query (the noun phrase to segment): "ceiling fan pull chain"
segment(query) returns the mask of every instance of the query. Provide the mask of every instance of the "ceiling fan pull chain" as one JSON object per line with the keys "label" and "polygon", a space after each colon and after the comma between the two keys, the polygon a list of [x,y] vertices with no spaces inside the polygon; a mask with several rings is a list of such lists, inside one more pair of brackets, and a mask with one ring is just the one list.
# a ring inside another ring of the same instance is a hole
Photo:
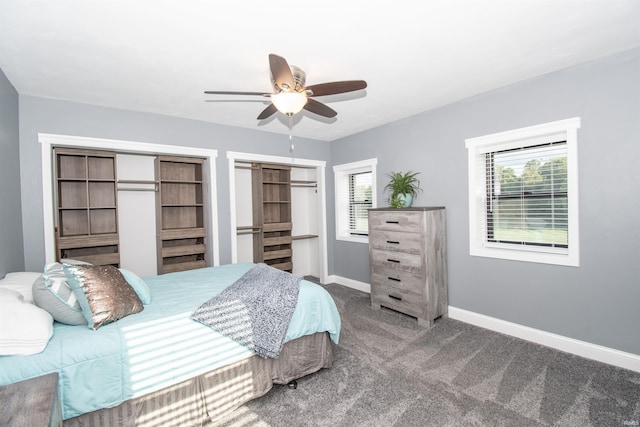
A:
{"label": "ceiling fan pull chain", "polygon": [[289,131],[290,147],[290,151],[292,154],[293,156],[294,149],[294,145],[292,132],[293,124],[293,115],[291,114],[289,114]]}

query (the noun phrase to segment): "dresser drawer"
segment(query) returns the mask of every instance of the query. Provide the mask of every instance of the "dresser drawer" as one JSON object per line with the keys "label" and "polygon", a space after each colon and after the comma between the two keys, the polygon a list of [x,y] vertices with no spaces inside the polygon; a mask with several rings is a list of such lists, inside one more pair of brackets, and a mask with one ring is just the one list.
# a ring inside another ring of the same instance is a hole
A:
{"label": "dresser drawer", "polygon": [[392,287],[386,286],[376,286],[372,288],[371,299],[373,304],[378,304],[415,317],[421,317],[423,316],[425,304],[421,295],[406,291],[401,291]]}
{"label": "dresser drawer", "polygon": [[369,218],[369,224],[370,230],[383,230],[390,231],[413,232],[420,232],[422,228],[422,216],[413,214],[410,212],[390,212],[371,212]]}
{"label": "dresser drawer", "polygon": [[372,287],[383,285],[403,291],[408,291],[419,295],[423,294],[425,286],[425,280],[422,275],[413,273],[409,271],[391,269],[376,265],[372,267],[371,282]]}
{"label": "dresser drawer", "polygon": [[375,248],[390,251],[404,252],[414,254],[421,254],[424,250],[424,237],[419,233],[412,233],[393,231],[385,231],[377,230],[376,232],[369,236],[369,243],[372,248]]}
{"label": "dresser drawer", "polygon": [[417,275],[421,274],[423,269],[422,256],[417,254],[412,254],[400,252],[387,251],[379,249],[371,249],[371,268],[380,267],[386,270],[405,271]]}

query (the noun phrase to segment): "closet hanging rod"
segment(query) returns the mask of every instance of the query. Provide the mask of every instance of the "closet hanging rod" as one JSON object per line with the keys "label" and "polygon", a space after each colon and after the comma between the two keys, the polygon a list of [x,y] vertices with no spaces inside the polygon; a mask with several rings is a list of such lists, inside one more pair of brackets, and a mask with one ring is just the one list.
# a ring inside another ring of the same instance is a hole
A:
{"label": "closet hanging rod", "polygon": [[153,180],[117,180],[117,191],[148,191],[159,192],[159,181]]}
{"label": "closet hanging rod", "polygon": [[259,226],[239,226],[235,228],[237,229],[236,234],[239,235],[257,234],[261,233],[263,227]]}
{"label": "closet hanging rod", "polygon": [[251,231],[247,230],[242,231],[240,230],[239,230],[237,231],[237,235],[247,235],[258,234],[262,232],[258,230]]}

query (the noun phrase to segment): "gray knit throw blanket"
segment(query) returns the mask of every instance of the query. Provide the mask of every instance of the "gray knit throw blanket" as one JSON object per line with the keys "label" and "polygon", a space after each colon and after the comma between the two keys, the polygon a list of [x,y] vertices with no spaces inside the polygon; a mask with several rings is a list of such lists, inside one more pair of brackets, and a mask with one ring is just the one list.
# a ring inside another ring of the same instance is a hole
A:
{"label": "gray knit throw blanket", "polygon": [[287,329],[298,299],[300,277],[276,269],[265,264],[257,264],[226,289],[203,304],[192,315],[192,319],[212,328],[248,348],[263,357],[277,358],[283,346]]}

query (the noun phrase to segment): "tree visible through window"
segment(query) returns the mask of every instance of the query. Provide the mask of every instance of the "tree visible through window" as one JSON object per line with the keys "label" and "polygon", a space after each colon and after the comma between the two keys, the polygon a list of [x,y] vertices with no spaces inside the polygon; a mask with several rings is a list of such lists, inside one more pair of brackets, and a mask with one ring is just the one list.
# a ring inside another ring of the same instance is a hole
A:
{"label": "tree visible through window", "polygon": [[351,234],[364,235],[368,235],[368,211],[372,206],[372,172],[362,172],[358,173],[349,174],[349,226]]}
{"label": "tree visible through window", "polygon": [[487,189],[487,241],[494,242],[567,248],[568,243],[568,198],[567,175],[567,149],[565,140],[541,145],[486,153]]}

